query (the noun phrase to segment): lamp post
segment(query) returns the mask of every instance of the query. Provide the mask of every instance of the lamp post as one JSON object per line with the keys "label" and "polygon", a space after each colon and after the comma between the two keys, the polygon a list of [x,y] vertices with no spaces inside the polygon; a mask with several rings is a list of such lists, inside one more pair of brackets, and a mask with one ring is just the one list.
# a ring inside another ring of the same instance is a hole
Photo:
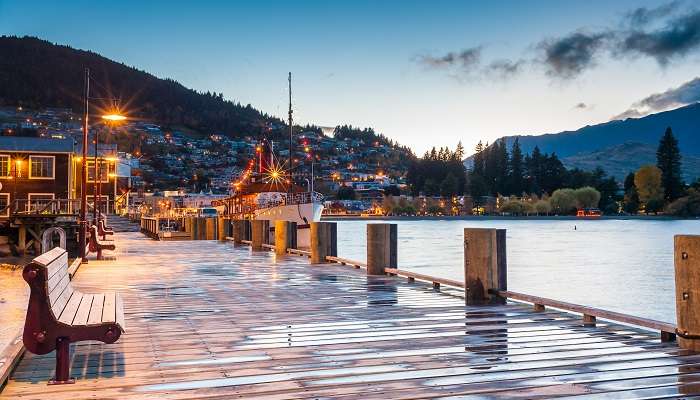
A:
{"label": "lamp post", "polygon": [[84,97],[84,102],[83,135],[82,156],[81,179],[81,201],[79,227],[79,252],[82,262],[86,263],[88,261],[86,255],[85,249],[86,245],[87,225],[87,191],[87,157],[88,135],[89,92],[89,86],[90,72],[89,68],[85,68]]}

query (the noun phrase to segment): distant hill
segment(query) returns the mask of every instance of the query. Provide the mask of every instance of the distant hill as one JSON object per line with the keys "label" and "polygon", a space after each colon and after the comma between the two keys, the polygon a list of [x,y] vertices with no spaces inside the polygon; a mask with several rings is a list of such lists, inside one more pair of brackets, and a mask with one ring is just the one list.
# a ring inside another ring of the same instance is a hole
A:
{"label": "distant hill", "polygon": [[[164,125],[182,126],[207,133],[223,133],[231,137],[264,132],[272,122],[281,122],[249,106],[224,100],[222,94],[210,93],[200,93],[186,87],[171,79],[161,79],[148,73],[111,60],[89,51],[77,50],[67,46],[57,45],[37,38],[2,36],[0,40],[0,105],[16,106],[21,105],[33,108],[50,107],[69,107],[79,112],[83,109],[82,103],[84,68],[88,66],[95,81],[91,86],[92,97],[119,97],[132,115],[154,120]],[[96,107],[101,102],[94,101]]]}
{"label": "distant hill", "polygon": [[700,102],[691,105],[668,111],[650,115],[642,118],[632,118],[583,127],[575,131],[567,131],[536,136],[525,135],[505,136],[508,147],[517,136],[524,151],[529,153],[537,144],[541,151],[549,153],[554,152],[562,158],[581,153],[596,151],[628,142],[633,142],[657,145],[666,128],[671,125],[683,154],[700,156]]}
{"label": "distant hill", "polygon": [[[636,142],[627,142],[622,144],[611,146],[601,150],[585,153],[581,153],[563,158],[562,161],[567,168],[578,168],[584,170],[592,170],[599,166],[603,168],[608,174],[614,176],[618,181],[622,181],[628,173],[633,171],[646,164],[656,164],[656,145]],[[683,177],[688,182],[693,181],[700,176],[700,157],[687,154],[683,157],[682,163],[683,167]]]}
{"label": "distant hill", "polygon": [[[509,149],[517,136],[524,152],[529,153],[537,146],[544,152],[557,154],[567,167],[576,167],[590,171],[599,165],[619,180],[642,165],[656,162],[655,153],[659,141],[667,126],[671,126],[678,141],[683,157],[683,171],[685,179],[690,180],[700,176],[700,102],[684,107],[639,118],[633,118],[586,126],[577,130],[539,135],[516,135],[503,137]],[[469,169],[473,163],[472,155],[465,160],[465,164]]]}

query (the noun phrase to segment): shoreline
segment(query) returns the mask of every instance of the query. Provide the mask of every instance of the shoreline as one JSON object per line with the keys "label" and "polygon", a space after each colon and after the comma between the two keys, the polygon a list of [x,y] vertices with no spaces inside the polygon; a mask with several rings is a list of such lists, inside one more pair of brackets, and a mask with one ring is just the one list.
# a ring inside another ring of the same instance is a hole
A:
{"label": "shoreline", "polygon": [[613,216],[602,216],[598,218],[584,218],[573,216],[495,216],[497,215],[481,216],[468,215],[466,216],[359,216],[355,215],[349,216],[344,216],[322,216],[320,220],[326,221],[361,220],[404,220],[409,221],[432,220],[463,220],[467,221],[492,220],[560,220],[583,221],[608,220],[640,220],[663,221],[686,220],[696,220],[700,221],[700,218],[687,218],[661,215],[657,216],[642,216],[644,215],[628,216],[619,215]]}

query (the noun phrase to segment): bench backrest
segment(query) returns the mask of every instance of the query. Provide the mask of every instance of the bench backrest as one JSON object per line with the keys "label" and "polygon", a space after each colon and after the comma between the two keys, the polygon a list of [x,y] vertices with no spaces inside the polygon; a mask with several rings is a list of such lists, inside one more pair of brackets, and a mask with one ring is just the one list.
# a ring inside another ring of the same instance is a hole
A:
{"label": "bench backrest", "polygon": [[66,250],[58,247],[35,258],[32,263],[40,268],[45,270],[45,284],[44,288],[49,307],[55,319],[57,320],[74,291],[70,281],[68,270],[68,255]]}

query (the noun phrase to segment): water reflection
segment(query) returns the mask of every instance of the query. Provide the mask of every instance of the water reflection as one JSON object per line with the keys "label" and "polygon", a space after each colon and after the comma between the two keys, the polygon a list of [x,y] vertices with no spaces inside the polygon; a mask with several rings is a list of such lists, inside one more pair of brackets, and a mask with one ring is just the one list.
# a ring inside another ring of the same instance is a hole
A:
{"label": "water reflection", "polygon": [[[421,221],[391,221],[398,224],[399,244],[399,268],[457,280],[463,280],[463,228],[468,227],[503,228],[508,229],[508,288],[513,290],[675,323],[675,307],[673,273],[673,234],[700,234],[700,222],[689,220],[472,220],[425,220]],[[366,257],[366,221],[342,221],[338,226],[338,236],[344,242],[338,248],[340,257],[364,261]]]}
{"label": "water reflection", "polygon": [[393,305],[398,303],[397,294],[396,282],[393,282],[383,277],[379,277],[367,276],[367,302],[368,306],[372,306]]}

